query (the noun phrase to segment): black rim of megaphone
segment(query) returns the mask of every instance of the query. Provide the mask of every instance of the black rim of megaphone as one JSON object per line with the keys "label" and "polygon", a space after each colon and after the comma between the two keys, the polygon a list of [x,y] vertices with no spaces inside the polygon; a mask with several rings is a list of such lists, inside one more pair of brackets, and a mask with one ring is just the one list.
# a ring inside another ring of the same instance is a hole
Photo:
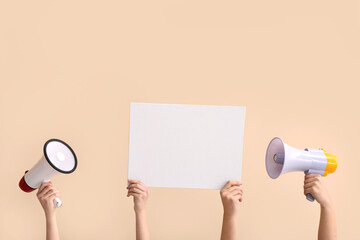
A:
{"label": "black rim of megaphone", "polygon": [[[75,152],[73,150],[68,144],[61,140],[57,139],[49,139],[45,144],[43,148],[44,155],[49,164],[57,171],[63,173],[67,174],[71,173],[75,171],[77,167],[77,158]],[[53,142],[55,141],[59,142],[65,145],[71,152],[73,154],[75,163],[73,169],[72,169],[69,171],[65,171],[58,168],[52,163],[47,155],[46,150],[47,145],[51,142]]]}

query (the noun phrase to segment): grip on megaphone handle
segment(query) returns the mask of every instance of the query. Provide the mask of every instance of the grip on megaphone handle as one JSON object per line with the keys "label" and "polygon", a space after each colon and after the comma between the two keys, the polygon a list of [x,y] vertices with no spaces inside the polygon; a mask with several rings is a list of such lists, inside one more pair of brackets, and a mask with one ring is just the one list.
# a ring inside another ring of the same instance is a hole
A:
{"label": "grip on megaphone handle", "polygon": [[[322,175],[321,171],[315,170],[310,170],[312,169],[308,170],[304,172],[306,175],[309,174],[317,174]],[[315,198],[309,193],[307,194],[306,195],[306,199],[311,202],[314,202]]]}
{"label": "grip on megaphone handle", "polygon": [[[62,202],[60,198],[55,198],[53,201],[55,208],[60,208],[62,206]],[[48,182],[50,182],[50,180],[44,180],[43,183]]]}

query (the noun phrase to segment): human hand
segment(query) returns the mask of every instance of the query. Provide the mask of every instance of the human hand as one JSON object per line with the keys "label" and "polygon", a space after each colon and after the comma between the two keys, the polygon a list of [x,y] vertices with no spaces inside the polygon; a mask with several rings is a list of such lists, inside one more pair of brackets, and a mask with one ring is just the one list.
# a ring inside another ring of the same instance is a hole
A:
{"label": "human hand", "polygon": [[243,196],[243,191],[241,187],[242,185],[243,184],[238,181],[228,181],[220,191],[220,193],[224,210],[224,215],[231,216],[235,216],[237,212],[239,206],[243,199],[242,194]]}
{"label": "human hand", "polygon": [[54,203],[54,199],[58,197],[60,197],[60,193],[55,187],[51,181],[50,182],[46,182],[42,183],[42,184],[38,190],[37,195],[37,197],[41,205],[44,210],[46,217],[50,217],[55,216],[56,209]]}
{"label": "human hand", "polygon": [[128,187],[127,188],[128,190],[127,197],[132,196],[133,196],[134,206],[135,213],[144,213],[145,211],[147,199],[148,199],[150,191],[148,187],[143,183],[141,181],[135,180],[128,180],[129,184],[130,183]]}
{"label": "human hand", "polygon": [[305,174],[304,183],[304,193],[305,197],[309,192],[323,208],[331,205],[331,200],[330,196],[327,191],[324,181],[324,179],[321,175],[317,174]]}

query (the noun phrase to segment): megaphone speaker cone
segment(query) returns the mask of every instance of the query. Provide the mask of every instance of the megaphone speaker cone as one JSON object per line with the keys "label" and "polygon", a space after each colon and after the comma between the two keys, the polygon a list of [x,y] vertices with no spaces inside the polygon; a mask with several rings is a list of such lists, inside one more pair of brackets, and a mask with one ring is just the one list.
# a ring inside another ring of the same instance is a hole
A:
{"label": "megaphone speaker cone", "polygon": [[285,152],[284,145],[281,139],[277,137],[273,138],[268,146],[266,156],[266,169],[269,176],[274,179],[280,176],[284,165]]}
{"label": "megaphone speaker cone", "polygon": [[74,151],[72,149],[69,145],[62,141],[58,139],[50,139],[45,143],[44,148],[44,155],[49,164],[58,172],[67,174],[71,173],[76,170],[77,164],[77,158]]}

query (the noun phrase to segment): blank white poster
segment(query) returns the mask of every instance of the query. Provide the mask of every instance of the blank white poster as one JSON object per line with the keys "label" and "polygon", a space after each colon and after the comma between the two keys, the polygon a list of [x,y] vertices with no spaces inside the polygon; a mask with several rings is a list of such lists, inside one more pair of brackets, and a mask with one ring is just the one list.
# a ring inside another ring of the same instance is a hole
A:
{"label": "blank white poster", "polygon": [[140,180],[150,187],[221,189],[228,180],[241,180],[244,126],[245,116],[245,107],[235,106],[216,106],[144,103],[130,103],[130,128],[129,151],[128,179]]}

